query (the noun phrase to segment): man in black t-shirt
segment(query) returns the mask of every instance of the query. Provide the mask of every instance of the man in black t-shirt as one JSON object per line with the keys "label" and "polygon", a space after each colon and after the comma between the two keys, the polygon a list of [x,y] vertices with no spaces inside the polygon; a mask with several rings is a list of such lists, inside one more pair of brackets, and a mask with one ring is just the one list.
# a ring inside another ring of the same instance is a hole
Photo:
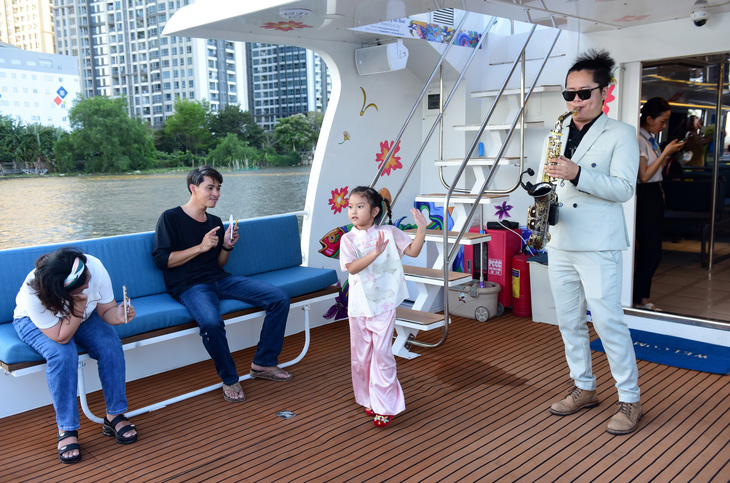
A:
{"label": "man in black t-shirt", "polygon": [[281,351],[290,301],[287,293],[278,287],[242,276],[228,274],[223,268],[238,240],[237,227],[230,226],[226,231],[220,218],[207,212],[208,208],[214,208],[220,196],[222,176],[215,168],[205,166],[189,171],[187,178],[190,200],[184,205],[167,210],[158,219],[152,253],[156,264],[163,272],[168,293],[186,307],[199,326],[204,345],[214,362],[217,372],[223,383],[224,398],[231,402],[243,402],[245,398],[228,344],[224,324],[219,311],[219,300],[234,299],[265,308],[267,312],[251,367],[250,376],[277,381],[289,381],[293,376],[277,366],[278,356]]}

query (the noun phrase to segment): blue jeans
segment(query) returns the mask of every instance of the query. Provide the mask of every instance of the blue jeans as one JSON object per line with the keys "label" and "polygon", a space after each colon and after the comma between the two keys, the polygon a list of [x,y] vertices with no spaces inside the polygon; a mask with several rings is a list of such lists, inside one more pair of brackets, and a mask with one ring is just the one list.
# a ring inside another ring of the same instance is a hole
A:
{"label": "blue jeans", "polygon": [[224,322],[220,316],[219,303],[220,299],[234,299],[265,308],[266,313],[253,363],[260,366],[269,367],[277,365],[283,342],[290,302],[288,294],[278,287],[242,276],[229,276],[217,282],[196,285],[182,293],[179,300],[186,308],[199,325],[203,344],[214,362],[218,374],[225,385],[233,385],[239,378],[227,341]]}
{"label": "blue jeans", "polygon": [[106,412],[112,415],[121,414],[127,411],[127,401],[125,391],[125,362],[120,338],[113,327],[103,321],[95,310],[88,319],[81,324],[71,340],[66,345],[54,341],[47,336],[27,317],[14,319],[13,325],[20,338],[40,354],[47,362],[46,376],[56,415],[56,421],[60,431],[79,430],[79,419],[77,398],[78,386],[78,352],[77,345],[85,349],[90,357],[98,361],[98,370],[106,405]]}

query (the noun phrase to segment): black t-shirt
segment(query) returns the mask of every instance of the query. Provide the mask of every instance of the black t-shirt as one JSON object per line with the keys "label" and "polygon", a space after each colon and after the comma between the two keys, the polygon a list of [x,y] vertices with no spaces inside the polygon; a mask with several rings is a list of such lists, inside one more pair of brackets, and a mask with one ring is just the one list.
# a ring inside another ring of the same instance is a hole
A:
{"label": "black t-shirt", "polygon": [[[218,258],[223,242],[225,232],[221,219],[214,215],[207,213],[207,220],[201,223],[188,216],[180,206],[164,211],[160,217],[157,224],[154,238],[152,255],[158,268],[163,271],[165,281],[168,292],[177,300],[184,291],[197,284],[216,282],[230,275],[218,265]],[[200,244],[205,234],[218,225],[219,229],[217,233],[219,241],[217,246],[210,250],[197,256],[183,265],[172,268],[168,267],[169,256],[172,252],[181,251]]]}

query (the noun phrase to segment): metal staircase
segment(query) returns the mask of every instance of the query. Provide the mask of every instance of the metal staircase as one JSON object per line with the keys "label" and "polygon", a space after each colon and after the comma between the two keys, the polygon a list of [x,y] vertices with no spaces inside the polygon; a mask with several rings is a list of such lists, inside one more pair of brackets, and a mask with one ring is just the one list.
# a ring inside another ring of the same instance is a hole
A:
{"label": "metal staircase", "polygon": [[[396,337],[392,353],[410,359],[419,355],[409,350],[412,346],[428,348],[442,345],[448,337],[449,305],[448,288],[472,281],[471,274],[448,270],[461,246],[486,243],[491,239],[488,234],[467,232],[478,207],[505,198],[519,186],[519,174],[524,170],[524,130],[534,124],[525,121],[525,107],[533,92],[552,92],[560,90],[558,86],[538,86],[537,82],[560,35],[558,30],[529,86],[525,82],[525,51],[533,36],[536,26],[532,26],[499,90],[471,93],[473,99],[494,98],[494,102],[480,125],[464,125],[445,127],[448,129],[477,132],[463,159],[443,159],[442,140],[439,145],[439,159],[435,162],[439,169],[439,177],[447,192],[418,195],[415,200],[443,204],[445,218],[451,208],[454,221],[453,231],[439,230],[428,230],[426,241],[434,243],[439,255],[431,268],[405,267],[406,280],[417,283],[418,293],[412,309],[398,308],[396,312]],[[439,113],[412,161],[391,203],[395,205],[403,189],[436,129],[443,133],[443,116],[458,87],[494,23],[492,18],[482,33],[478,44],[467,60],[449,95],[440,107]],[[499,165],[519,167],[513,185],[506,189],[494,190],[488,188]],[[439,59],[393,145],[396,146],[421,102],[430,84],[442,67],[445,58],[453,44],[453,39]],[[492,135],[493,147],[488,156],[473,157],[484,131],[499,134]],[[509,108],[508,121],[497,124],[490,123],[500,100],[508,97]],[[426,343],[415,339],[419,331],[442,329],[441,339],[434,343]],[[506,155],[510,139],[516,131],[520,133],[519,155]],[[519,65],[520,68],[520,88],[507,90],[507,86]],[[391,149],[370,186],[375,187],[395,149]],[[456,188],[468,170],[473,174],[474,180],[469,188]],[[444,315],[428,312],[440,296],[443,296]],[[456,167],[456,173],[450,182],[446,179],[444,168]],[[456,30],[461,29],[467,14]],[[416,230],[410,230],[413,237]]]}

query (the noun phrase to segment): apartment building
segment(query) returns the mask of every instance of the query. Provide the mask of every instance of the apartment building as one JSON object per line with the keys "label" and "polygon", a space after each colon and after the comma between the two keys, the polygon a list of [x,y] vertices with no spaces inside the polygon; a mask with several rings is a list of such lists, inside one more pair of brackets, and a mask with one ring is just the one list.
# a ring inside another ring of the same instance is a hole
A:
{"label": "apartment building", "polygon": [[129,104],[129,114],[140,118],[155,127],[161,126],[172,113],[175,98],[206,100],[215,112],[227,104],[239,104],[244,111],[248,109],[248,97],[246,93],[246,59],[243,43],[167,36],[162,35],[166,22],[176,10],[188,4],[189,0],[53,0],[56,52],[78,56],[80,61],[83,97],[102,95],[113,97],[126,96]]}
{"label": "apartment building", "polygon": [[257,43],[246,43],[247,60],[249,68],[248,82],[249,108],[257,123],[267,130],[272,130],[278,120],[299,113],[305,114],[310,111],[325,111],[331,88],[331,80],[324,61],[312,51],[298,47]]}
{"label": "apartment building", "polygon": [[0,42],[4,42],[26,50],[54,54],[53,27],[50,0],[0,0]]}
{"label": "apartment building", "polygon": [[39,124],[59,127],[70,131],[68,112],[80,90],[80,82],[77,57],[33,52],[6,45],[0,45],[0,115],[10,116],[26,124]]}

